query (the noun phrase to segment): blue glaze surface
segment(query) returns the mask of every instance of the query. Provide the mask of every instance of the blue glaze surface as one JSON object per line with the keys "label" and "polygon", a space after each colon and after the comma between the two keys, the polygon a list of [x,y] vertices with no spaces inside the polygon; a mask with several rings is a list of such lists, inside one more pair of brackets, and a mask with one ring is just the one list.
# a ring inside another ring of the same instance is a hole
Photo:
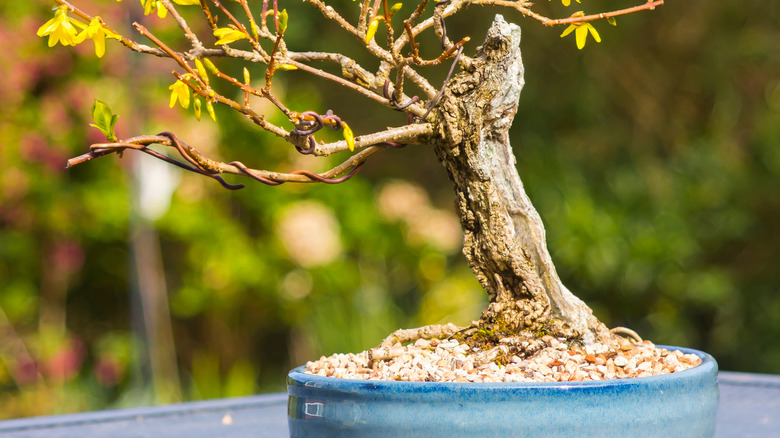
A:
{"label": "blue glaze surface", "polygon": [[633,437],[709,437],[713,435],[718,403],[717,364],[711,356],[700,351],[676,347],[664,347],[695,354],[702,358],[702,364],[690,370],[660,376],[604,381],[540,383],[469,383],[374,381],[341,379],[303,374],[303,366],[292,370],[288,376],[288,420],[291,437],[481,437],[565,436],[570,437],[628,436]]}

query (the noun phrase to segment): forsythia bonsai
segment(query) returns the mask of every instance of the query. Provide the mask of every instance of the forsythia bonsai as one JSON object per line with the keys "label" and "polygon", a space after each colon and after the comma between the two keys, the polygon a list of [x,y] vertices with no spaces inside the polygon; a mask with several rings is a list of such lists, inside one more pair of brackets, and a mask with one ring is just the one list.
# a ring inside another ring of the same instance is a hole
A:
{"label": "forsythia bonsai", "polygon": [[[420,0],[415,4],[390,3],[386,0],[359,0],[336,8],[321,0],[304,0],[327,22],[356,41],[362,50],[374,58],[378,66],[373,71],[344,53],[313,51],[287,44],[288,23],[296,20],[275,0],[140,0],[142,12],[175,21],[190,47],[179,51],[138,23],[132,23],[136,31],[152,43],[148,46],[120,33],[98,16],[93,16],[66,0],[55,0],[54,17],[40,27],[37,35],[48,38],[48,45],[78,45],[91,38],[98,58],[106,52],[106,40],[115,40],[132,51],[161,58],[175,68],[170,87],[170,106],[180,105],[200,119],[204,109],[215,122],[214,105],[223,105],[237,111],[280,143],[286,142],[302,154],[318,156],[347,153],[349,158],[322,174],[300,169],[286,172],[256,169],[237,161],[222,161],[210,158],[172,132],[118,139],[114,130],[118,117],[106,104],[96,99],[93,109],[94,126],[104,134],[107,142],[91,145],[88,153],[69,160],[68,166],[132,149],[213,179],[230,190],[244,187],[226,182],[220,175],[235,174],[269,185],[288,183],[340,183],[354,176],[370,157],[389,148],[400,148],[410,144],[431,145],[455,187],[457,209],[464,232],[464,254],[490,300],[480,319],[463,328],[446,325],[399,331],[390,336],[382,346],[424,337],[457,337],[486,351],[488,358],[504,354],[522,354],[522,341],[548,334],[582,343],[605,342],[625,329],[610,330],[593,315],[591,310],[561,283],[547,249],[542,222],[523,189],[508,136],[524,81],[524,71],[519,49],[520,29],[497,16],[482,45],[476,48],[468,37],[455,42],[448,37],[446,20],[470,6],[489,6],[513,11],[548,26],[563,26],[561,38],[573,34],[578,48],[582,50],[589,38],[601,42],[593,21],[614,23],[617,16],[653,9],[664,2],[657,0],[624,9],[591,14],[578,11],[565,18],[551,19],[536,12],[536,6],[522,0]],[[366,101],[406,113],[407,123],[373,133],[353,132],[353,124],[330,110],[290,107],[274,91],[274,77],[296,69],[363,96]],[[250,103],[251,95],[271,103],[263,107],[283,113],[286,123],[276,125]],[[224,57],[244,61],[243,77],[230,76],[217,66]],[[436,57],[424,58],[421,41],[431,33],[438,39]],[[318,132],[325,127],[342,132],[343,140],[326,143],[317,138]],[[443,83],[434,84],[426,72],[439,65],[450,66]],[[147,147],[155,143],[175,149],[183,160],[176,160]],[[231,85],[244,99],[234,99],[212,87],[215,82]],[[185,17],[204,20],[209,33],[193,31]],[[264,79],[259,87],[250,78],[257,65],[264,68]],[[384,354],[379,347],[372,352],[378,360]]]}

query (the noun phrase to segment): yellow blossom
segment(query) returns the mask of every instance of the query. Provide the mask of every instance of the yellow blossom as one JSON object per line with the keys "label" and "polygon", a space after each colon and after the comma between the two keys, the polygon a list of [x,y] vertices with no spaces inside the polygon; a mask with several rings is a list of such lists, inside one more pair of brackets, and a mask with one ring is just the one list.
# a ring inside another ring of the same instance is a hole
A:
{"label": "yellow blossom", "polygon": [[82,41],[79,38],[76,27],[84,29],[85,25],[77,20],[67,16],[68,6],[61,6],[56,9],[54,18],[48,21],[37,30],[37,35],[41,37],[49,35],[48,46],[52,47],[59,42],[64,46],[72,45],[74,46]]}
{"label": "yellow blossom", "polygon": [[228,44],[235,41],[242,39],[247,38],[247,35],[243,32],[229,27],[225,27],[216,29],[213,33],[219,40],[214,45],[219,45]]}
{"label": "yellow blossom", "polygon": [[205,67],[203,63],[200,59],[196,58],[195,60],[196,70],[201,78],[205,83],[207,85],[209,85],[209,78]]}
{"label": "yellow blossom", "polygon": [[378,29],[378,25],[380,20],[385,18],[382,16],[378,16],[370,22],[366,32],[365,43],[368,44],[374,37]]}
{"label": "yellow blossom", "polygon": [[353,132],[346,122],[342,122],[343,134],[348,147],[350,151],[354,151],[355,147],[355,138]]}
{"label": "yellow blossom", "polygon": [[601,38],[596,30],[591,24],[586,22],[587,23],[576,23],[569,26],[561,35],[561,37],[565,37],[573,31],[575,31],[576,43],[579,50],[583,49],[585,45],[586,39],[589,32],[596,42],[601,42]]}
{"label": "yellow blossom", "polygon": [[156,9],[157,10],[157,14],[159,18],[165,18],[167,15],[167,10],[161,2],[160,0],[139,0],[144,8],[144,15],[148,15]]}
{"label": "yellow blossom", "polygon": [[171,90],[171,95],[169,105],[169,107],[173,108],[178,100],[178,101],[183,108],[188,108],[190,103],[190,89],[188,85],[180,80],[178,80],[168,88]]}
{"label": "yellow blossom", "polygon": [[83,31],[78,36],[79,43],[88,38],[92,39],[94,43],[96,56],[101,59],[105,53],[105,37],[119,39],[119,36],[113,32],[105,28],[100,17],[94,17]]}
{"label": "yellow blossom", "polygon": [[[144,8],[144,14],[148,15],[156,9],[158,17],[163,18],[167,17],[167,10],[164,6],[160,0],[140,0],[142,5]],[[171,0],[175,3],[181,5],[200,5],[200,0]]]}
{"label": "yellow blossom", "polygon": [[401,3],[396,3],[394,4],[393,4],[389,11],[389,13],[388,17],[391,18],[403,7],[403,4]]}

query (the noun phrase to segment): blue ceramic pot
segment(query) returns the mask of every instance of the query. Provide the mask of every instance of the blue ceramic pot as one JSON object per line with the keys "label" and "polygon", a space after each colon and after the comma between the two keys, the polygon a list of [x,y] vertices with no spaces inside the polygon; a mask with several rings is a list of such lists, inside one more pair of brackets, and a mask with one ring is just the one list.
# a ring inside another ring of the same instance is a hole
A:
{"label": "blue ceramic pot", "polygon": [[388,437],[399,438],[422,437],[429,438],[480,437],[709,437],[713,435],[719,395],[717,384],[717,364],[710,355],[696,350],[665,346],[702,357],[702,365],[685,371],[659,376],[617,380],[561,383],[455,383],[350,380],[304,374],[301,366],[288,374],[288,418],[291,437]]}

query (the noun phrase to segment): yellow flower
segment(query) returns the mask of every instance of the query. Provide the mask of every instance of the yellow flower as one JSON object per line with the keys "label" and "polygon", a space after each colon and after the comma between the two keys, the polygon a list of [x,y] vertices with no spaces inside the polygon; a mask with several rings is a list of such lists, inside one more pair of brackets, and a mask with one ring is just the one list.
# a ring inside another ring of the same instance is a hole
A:
{"label": "yellow flower", "polygon": [[[562,4],[565,6],[570,6],[571,2],[571,0],[562,0]],[[581,1],[579,0],[575,0],[578,2],[576,3],[581,3]]]}
{"label": "yellow flower", "polygon": [[167,10],[162,3],[158,0],[140,0],[141,4],[144,8],[144,15],[148,15],[156,9],[157,10],[157,14],[159,18],[165,18],[167,15]]}
{"label": "yellow flower", "polygon": [[366,32],[365,43],[368,44],[374,37],[377,31],[379,22],[384,17],[380,16],[375,18],[370,22]]}
{"label": "yellow flower", "polygon": [[175,3],[181,5],[200,5],[200,0],[173,0],[174,2]]}
{"label": "yellow flower", "polygon": [[247,38],[247,35],[239,30],[227,27],[217,29],[212,33],[219,39],[214,45],[219,45],[228,44],[235,41],[242,39]]}
{"label": "yellow flower", "polygon": [[592,35],[595,41],[600,43],[601,39],[597,31],[591,24],[586,22],[587,23],[576,23],[569,26],[561,35],[561,37],[565,37],[573,31],[575,31],[576,41],[577,46],[580,50],[584,48],[586,40],[588,33]]}
{"label": "yellow flower", "polygon": [[113,32],[105,28],[100,17],[94,17],[89,24],[77,37],[79,43],[88,38],[92,39],[94,43],[96,56],[101,59],[105,53],[105,37],[119,39],[119,36]]}
{"label": "yellow flower", "polygon": [[178,80],[168,88],[171,90],[171,95],[169,105],[171,109],[175,106],[177,100],[184,109],[188,108],[190,103],[190,89],[188,85],[180,80]]}
{"label": "yellow flower", "polygon": [[346,122],[342,122],[343,135],[350,151],[354,151],[355,147],[355,138],[353,132]]}
{"label": "yellow flower", "polygon": [[68,6],[61,6],[56,9],[54,18],[48,21],[37,30],[37,35],[41,37],[49,35],[48,46],[52,47],[59,42],[64,46],[72,45],[74,46],[82,41],[79,38],[76,27],[84,29],[85,25],[77,20],[67,16]]}

